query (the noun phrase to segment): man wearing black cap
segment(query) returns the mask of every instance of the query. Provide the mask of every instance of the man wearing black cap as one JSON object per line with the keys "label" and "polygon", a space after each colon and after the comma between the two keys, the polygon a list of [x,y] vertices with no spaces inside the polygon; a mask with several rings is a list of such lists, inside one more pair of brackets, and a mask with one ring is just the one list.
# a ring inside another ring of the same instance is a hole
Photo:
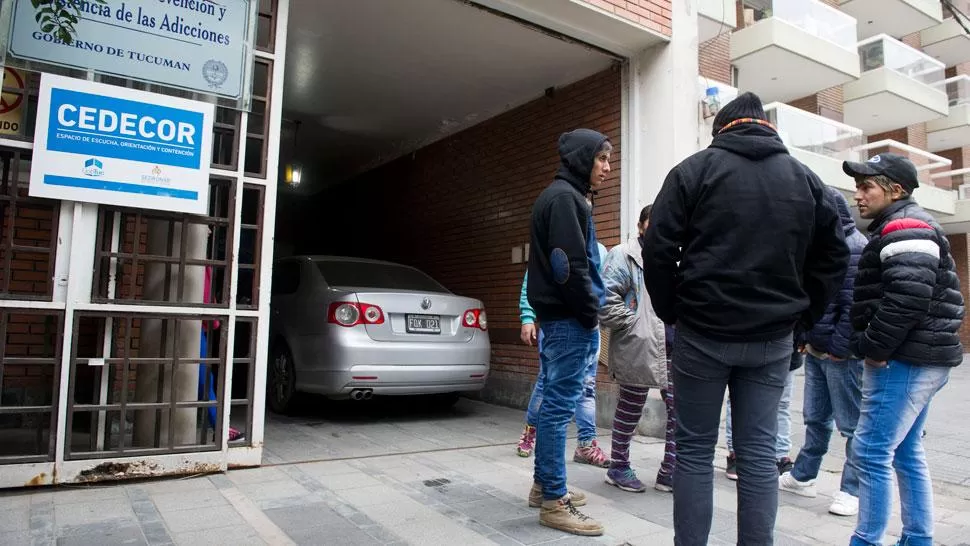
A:
{"label": "man wearing black cap", "polygon": [[964,355],[958,332],[964,315],[964,303],[948,241],[939,224],[910,197],[919,184],[915,167],[907,158],[884,152],[863,163],[845,162],[842,169],[856,181],[855,199],[862,218],[870,220],[870,240],[860,259],[851,316],[853,331],[850,347],[855,355],[864,359],[861,412],[852,447],[859,471],[860,491],[858,521],[851,545],[877,545],[888,527],[892,504],[892,473],[896,470],[904,525],[899,543],[914,546],[932,545],[933,528],[933,493],[921,437],[931,399],[947,382],[951,368],[960,364]]}
{"label": "man wearing black cap", "polygon": [[643,251],[646,284],[656,312],[663,322],[677,325],[673,362],[678,462],[674,477],[674,511],[675,545],[707,545],[713,511],[713,461],[725,388],[730,391],[738,482],[738,544],[771,545],[778,504],[778,469],[775,454],[779,404],[789,371],[796,324],[807,330],[823,314],[826,304],[838,289],[848,267],[849,255],[836,205],[814,173],[790,155],[774,127],[768,122],[759,97],[746,92],[728,104],[715,117],[712,145],[673,167],[656,200]]}

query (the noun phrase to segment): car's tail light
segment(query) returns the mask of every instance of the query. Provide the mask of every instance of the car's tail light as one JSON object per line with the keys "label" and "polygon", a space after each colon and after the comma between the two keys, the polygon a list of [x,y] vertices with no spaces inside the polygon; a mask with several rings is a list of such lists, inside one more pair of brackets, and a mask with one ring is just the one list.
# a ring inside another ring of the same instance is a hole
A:
{"label": "car's tail light", "polygon": [[328,312],[328,322],[334,324],[346,327],[351,327],[363,324],[375,325],[384,323],[384,314],[380,307],[364,303],[344,302],[335,302],[330,304]]}
{"label": "car's tail light", "polygon": [[484,331],[487,330],[487,317],[484,309],[472,309],[465,312],[462,319],[463,326],[470,328],[477,328]]}

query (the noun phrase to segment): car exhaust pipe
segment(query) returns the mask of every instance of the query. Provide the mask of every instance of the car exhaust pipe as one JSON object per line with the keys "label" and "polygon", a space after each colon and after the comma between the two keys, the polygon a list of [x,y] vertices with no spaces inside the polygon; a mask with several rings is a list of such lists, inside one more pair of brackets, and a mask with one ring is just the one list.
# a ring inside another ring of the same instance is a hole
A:
{"label": "car exhaust pipe", "polygon": [[364,397],[364,391],[360,389],[355,389],[350,392],[350,398],[353,400],[358,401],[363,399]]}
{"label": "car exhaust pipe", "polygon": [[372,399],[373,395],[373,394],[372,390],[368,389],[362,392],[362,399],[364,400],[368,400]]}

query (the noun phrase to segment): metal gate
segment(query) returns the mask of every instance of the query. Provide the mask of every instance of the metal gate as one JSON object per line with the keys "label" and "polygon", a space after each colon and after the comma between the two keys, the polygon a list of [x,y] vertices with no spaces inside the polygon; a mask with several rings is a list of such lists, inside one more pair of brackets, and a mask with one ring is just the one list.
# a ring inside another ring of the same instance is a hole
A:
{"label": "metal gate", "polygon": [[[103,480],[163,474],[221,470],[233,465],[258,465],[261,457],[268,315],[270,270],[275,210],[281,103],[283,52],[288,1],[259,0],[252,108],[248,113],[218,107],[215,124],[208,215],[192,215],[30,198],[27,193],[31,161],[32,119],[26,124],[23,136],[0,137],[0,378],[0,487]],[[37,74],[28,73],[28,83],[17,91],[29,110],[36,107]],[[143,84],[105,76],[103,83],[152,90]]]}

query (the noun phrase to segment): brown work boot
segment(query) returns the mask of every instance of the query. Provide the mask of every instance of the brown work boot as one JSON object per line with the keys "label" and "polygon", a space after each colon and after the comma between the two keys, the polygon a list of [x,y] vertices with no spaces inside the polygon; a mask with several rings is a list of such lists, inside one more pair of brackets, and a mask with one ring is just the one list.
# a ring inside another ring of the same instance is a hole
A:
{"label": "brown work boot", "polygon": [[604,527],[598,522],[579,511],[570,501],[568,495],[558,500],[544,500],[541,506],[540,519],[541,525],[573,534],[585,536],[601,536],[604,532]]}
{"label": "brown work boot", "polygon": [[[534,483],[529,494],[529,506],[532,508],[540,508],[544,500],[542,490],[540,484]],[[583,506],[587,504],[587,497],[581,492],[569,490],[567,492],[567,498],[569,498],[574,506],[579,507]]]}

